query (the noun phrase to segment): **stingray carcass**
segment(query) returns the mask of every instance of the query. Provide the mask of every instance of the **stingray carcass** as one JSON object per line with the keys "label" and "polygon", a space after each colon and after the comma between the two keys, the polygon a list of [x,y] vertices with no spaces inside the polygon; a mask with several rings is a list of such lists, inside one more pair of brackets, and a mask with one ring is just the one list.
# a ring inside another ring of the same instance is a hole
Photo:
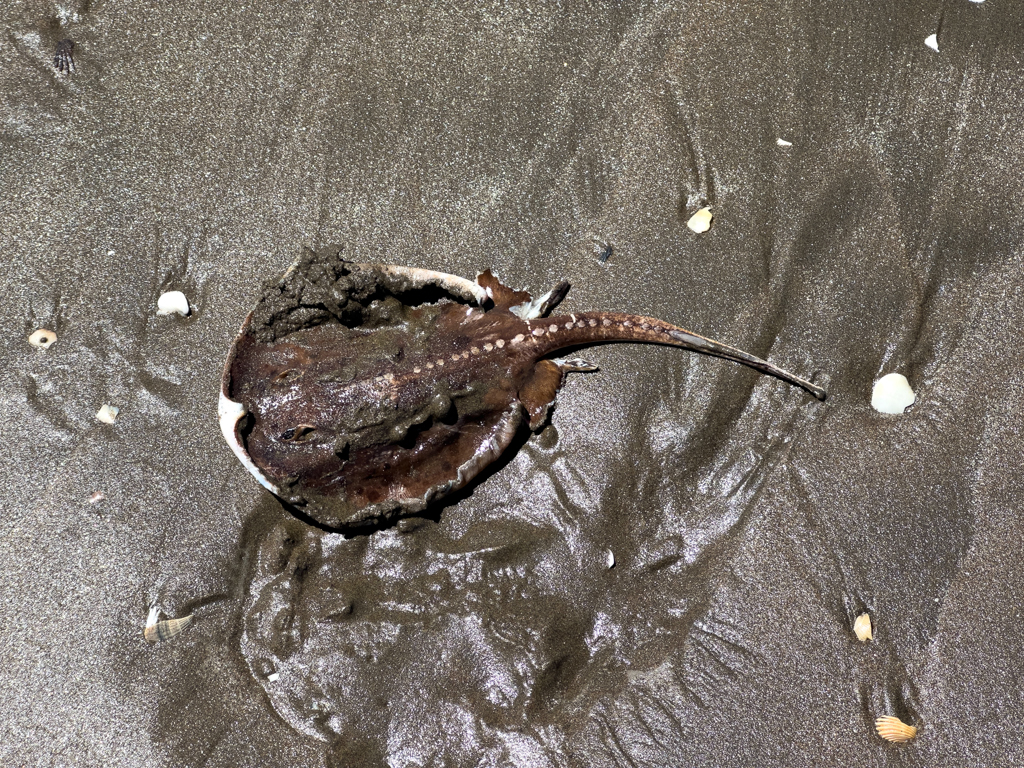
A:
{"label": "stingray carcass", "polygon": [[549,359],[558,349],[605,342],[644,342],[678,346],[739,362],[798,386],[823,400],[826,391],[761,359],[657,319],[613,312],[589,312],[548,317],[569,288],[565,282],[538,299],[503,285],[488,269],[473,281],[438,272],[409,268],[347,262],[337,252],[307,253],[278,281],[271,284],[245,321],[231,349],[223,374],[220,413],[222,431],[238,458],[267,489],[325,526],[347,530],[377,525],[394,517],[415,512],[466,484],[508,447],[524,419],[534,431],[543,425],[566,372],[596,369],[581,359]]}

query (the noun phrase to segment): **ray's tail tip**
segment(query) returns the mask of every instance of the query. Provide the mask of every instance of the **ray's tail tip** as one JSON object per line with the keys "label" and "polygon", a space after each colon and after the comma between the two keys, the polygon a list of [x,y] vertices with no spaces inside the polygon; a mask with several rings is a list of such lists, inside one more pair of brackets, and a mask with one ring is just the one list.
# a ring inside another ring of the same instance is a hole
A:
{"label": "ray's tail tip", "polygon": [[804,388],[818,400],[823,402],[827,400],[828,395],[827,391],[822,387],[809,382],[804,385]]}

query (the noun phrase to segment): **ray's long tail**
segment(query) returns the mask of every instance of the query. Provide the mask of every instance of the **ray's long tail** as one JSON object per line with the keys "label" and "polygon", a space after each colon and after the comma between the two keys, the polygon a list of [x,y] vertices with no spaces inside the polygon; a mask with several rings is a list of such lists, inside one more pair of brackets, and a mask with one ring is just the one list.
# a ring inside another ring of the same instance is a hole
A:
{"label": "ray's long tail", "polygon": [[564,347],[589,344],[623,342],[655,343],[679,347],[734,361],[802,388],[821,401],[828,396],[824,389],[762,359],[738,349],[654,318],[613,312],[587,312],[573,315],[564,315],[530,320],[528,324],[533,341],[540,347],[539,353],[545,355]]}

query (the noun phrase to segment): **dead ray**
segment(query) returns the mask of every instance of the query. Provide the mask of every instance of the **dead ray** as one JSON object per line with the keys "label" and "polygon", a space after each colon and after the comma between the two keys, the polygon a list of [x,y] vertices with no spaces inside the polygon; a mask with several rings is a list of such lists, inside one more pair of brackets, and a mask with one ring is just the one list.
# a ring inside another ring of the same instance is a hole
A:
{"label": "dead ray", "polygon": [[654,318],[604,311],[548,316],[570,288],[564,281],[535,301],[529,293],[508,288],[488,270],[474,280],[413,268],[347,262],[336,252],[316,253],[309,251],[279,280],[269,285],[245,321],[230,350],[222,379],[220,415],[222,431],[235,454],[265,487],[324,526],[345,530],[378,525],[399,515],[415,513],[467,483],[506,450],[524,419],[533,431],[543,426],[567,372],[597,370],[583,359],[549,359],[558,349],[610,342],[655,343],[681,347],[738,362],[802,388],[824,401],[824,389],[750,354]]}

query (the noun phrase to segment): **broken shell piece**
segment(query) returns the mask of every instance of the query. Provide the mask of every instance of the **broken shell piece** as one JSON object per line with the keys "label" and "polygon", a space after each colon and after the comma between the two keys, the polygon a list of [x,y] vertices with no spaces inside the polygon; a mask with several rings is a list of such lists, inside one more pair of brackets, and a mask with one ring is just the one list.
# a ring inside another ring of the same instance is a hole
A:
{"label": "broken shell piece", "polygon": [[160,610],[153,606],[148,615],[144,635],[146,642],[152,645],[161,642],[169,641],[182,632],[193,623],[193,614],[181,618],[159,621]]}
{"label": "broken shell piece", "polygon": [[853,627],[854,631],[858,639],[863,642],[873,639],[871,616],[867,613],[863,613],[856,618]]}
{"label": "broken shell piece", "polygon": [[89,499],[89,503],[94,505],[100,503],[106,499],[104,492],[97,491],[92,494]]}
{"label": "broken shell piece", "polygon": [[609,570],[615,567],[616,561],[613,551],[610,549],[606,549],[606,565]]}
{"label": "broken shell piece", "polygon": [[280,675],[278,672],[274,672],[266,677],[268,682],[275,682],[280,679]]}
{"label": "broken shell piece", "polygon": [[157,315],[164,316],[176,314],[186,317],[190,314],[190,308],[189,303],[185,295],[180,291],[172,291],[163,293],[159,298],[157,305]]}
{"label": "broken shell piece", "polygon": [[937,38],[937,34],[932,34],[925,39],[925,45],[938,53],[939,49]]}
{"label": "broken shell piece", "polygon": [[697,234],[707,232],[710,228],[713,216],[710,208],[706,207],[696,212],[687,222],[687,227]]}
{"label": "broken shell piece", "polygon": [[119,412],[119,408],[105,403],[96,414],[96,419],[103,423],[110,424],[114,423]]}
{"label": "broken shell piece", "polygon": [[38,329],[31,334],[28,339],[29,343],[37,348],[46,349],[50,347],[57,339],[56,333],[46,329]]}
{"label": "broken shell piece", "polygon": [[900,743],[908,741],[915,737],[918,729],[914,726],[905,723],[895,716],[884,716],[876,719],[875,724],[875,728],[878,735],[887,741]]}
{"label": "broken shell piece", "polygon": [[879,412],[890,414],[901,414],[916,401],[916,396],[905,376],[893,372],[882,377],[874,383],[871,400],[872,407]]}
{"label": "broken shell piece", "polygon": [[789,147],[793,146],[792,142],[785,140],[781,138],[777,138],[776,143],[779,147]]}

